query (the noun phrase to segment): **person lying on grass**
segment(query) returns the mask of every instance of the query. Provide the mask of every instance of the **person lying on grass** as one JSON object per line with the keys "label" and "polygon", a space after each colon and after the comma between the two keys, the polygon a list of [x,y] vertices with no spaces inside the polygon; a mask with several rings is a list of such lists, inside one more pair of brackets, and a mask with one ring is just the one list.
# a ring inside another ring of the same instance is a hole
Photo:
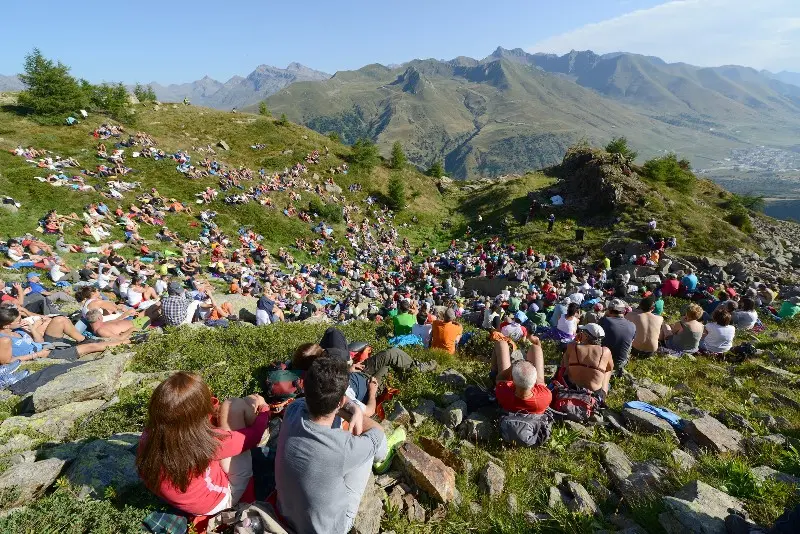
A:
{"label": "person lying on grass", "polygon": [[[31,324],[22,322],[22,318],[18,309],[11,305],[5,304],[0,307],[0,366],[16,360],[26,361],[38,358],[49,358],[73,361],[83,355],[102,351],[109,347],[116,346],[127,341],[88,342],[88,339],[77,331],[68,318],[63,316],[45,317]],[[79,344],[55,347],[49,345],[58,342],[64,344],[66,335]]]}
{"label": "person lying on grass", "polygon": [[257,446],[269,422],[269,407],[260,395],[228,399],[220,405],[212,396],[209,388],[198,375],[187,372],[178,372],[160,384],[153,392],[148,408],[148,419],[139,443],[136,462],[138,473],[147,488],[171,505],[189,514],[212,516],[228,508],[234,507],[241,500],[254,501],[252,460],[249,450]]}

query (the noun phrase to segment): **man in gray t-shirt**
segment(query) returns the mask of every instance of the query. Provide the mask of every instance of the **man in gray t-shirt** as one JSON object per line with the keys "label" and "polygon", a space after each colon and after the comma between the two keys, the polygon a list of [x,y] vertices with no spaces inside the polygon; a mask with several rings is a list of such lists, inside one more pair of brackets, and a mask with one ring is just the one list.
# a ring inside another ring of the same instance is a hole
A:
{"label": "man in gray t-shirt", "polygon": [[[381,427],[371,419],[363,417],[362,411],[349,401],[345,394],[348,384],[348,368],[346,363],[332,358],[325,357],[316,359],[304,378],[305,397],[297,400],[288,407],[283,418],[277,449],[275,470],[278,510],[293,530],[299,533],[321,533],[344,534],[351,529],[374,462],[383,459],[387,453],[386,437]],[[332,427],[338,415],[350,421],[350,431]]]}

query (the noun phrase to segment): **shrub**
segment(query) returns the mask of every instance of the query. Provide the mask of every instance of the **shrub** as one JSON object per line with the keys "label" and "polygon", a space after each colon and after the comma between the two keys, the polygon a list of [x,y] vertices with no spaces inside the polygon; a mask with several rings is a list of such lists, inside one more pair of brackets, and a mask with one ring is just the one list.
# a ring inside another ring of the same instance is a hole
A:
{"label": "shrub", "polygon": [[134,88],[133,93],[140,102],[153,102],[157,100],[157,97],[154,91],[150,85],[144,86],[137,83]]}
{"label": "shrub", "polygon": [[129,102],[129,94],[123,83],[94,85],[82,81],[83,88],[88,95],[92,109],[106,113],[118,120],[123,121],[128,121],[133,117],[128,106]]}
{"label": "shrub", "polygon": [[263,100],[262,102],[259,103],[259,114],[263,116],[270,117],[271,117],[271,113],[266,104]]}
{"label": "shrub", "polygon": [[25,57],[24,73],[19,76],[21,80],[28,88],[20,93],[18,99],[19,105],[26,109],[35,116],[47,122],[62,122],[67,114],[76,113],[80,109],[87,107],[88,96],[77,80],[69,74],[69,67],[59,62],[55,63],[44,57],[38,48],[34,48],[33,52]]}
{"label": "shrub", "polygon": [[282,114],[280,118],[277,122],[278,125],[283,126],[287,126],[289,123],[288,119],[285,114]]}
{"label": "shrub", "polygon": [[696,181],[696,177],[691,172],[687,160],[678,160],[676,154],[669,154],[669,155],[647,161],[642,168],[644,176],[655,181],[661,182],[672,188],[684,193],[690,193],[692,190]]}
{"label": "shrub", "polygon": [[335,204],[326,204],[317,198],[312,198],[309,202],[308,208],[310,212],[315,213],[324,219],[327,223],[338,223],[343,221],[343,218],[341,208]]}
{"label": "shrub", "polygon": [[395,211],[400,211],[405,207],[406,203],[405,187],[401,177],[394,173],[390,178],[388,184],[388,204],[391,209]]}
{"label": "shrub", "polygon": [[611,140],[605,148],[608,153],[622,154],[627,160],[634,161],[639,154],[629,148],[627,139],[624,137],[618,137]]}
{"label": "shrub", "polygon": [[726,220],[731,224],[746,233],[752,233],[754,230],[748,210],[742,206],[735,206],[727,217]]}
{"label": "shrub", "polygon": [[748,210],[756,212],[762,212],[765,207],[765,200],[764,196],[751,193],[739,194],[733,193],[731,199],[727,202],[728,207],[741,206]]}
{"label": "shrub", "polygon": [[327,134],[327,135],[330,140],[337,143],[341,142],[341,138],[339,134],[336,132],[332,131]]}
{"label": "shrub", "polygon": [[403,169],[407,162],[407,159],[404,153],[401,143],[398,141],[393,144],[391,157],[391,161],[390,165],[392,169],[399,170]]}
{"label": "shrub", "polygon": [[431,166],[426,173],[429,176],[436,178],[440,178],[445,176],[445,170],[441,162],[437,160]]}
{"label": "shrub", "polygon": [[370,174],[373,169],[379,164],[380,158],[377,146],[371,141],[365,138],[361,138],[352,146],[351,163],[352,167],[356,170],[362,171],[366,174]]}

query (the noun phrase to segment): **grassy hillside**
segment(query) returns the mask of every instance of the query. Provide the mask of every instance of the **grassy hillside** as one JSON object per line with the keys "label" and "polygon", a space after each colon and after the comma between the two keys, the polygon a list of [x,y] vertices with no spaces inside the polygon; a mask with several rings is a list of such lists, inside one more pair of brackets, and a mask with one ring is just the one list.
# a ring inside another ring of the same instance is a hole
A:
{"label": "grassy hillside", "polygon": [[[679,253],[706,254],[714,250],[753,246],[751,239],[726,221],[728,194],[709,181],[701,180],[692,195],[684,195],[662,184],[646,182],[646,189],[612,215],[585,214],[565,207],[555,208],[558,220],[553,234],[545,233],[545,212],[527,226],[528,192],[541,190],[543,202],[560,189],[556,178],[536,172],[500,181],[457,182],[443,193],[436,186],[436,181],[411,169],[392,171],[384,162],[369,175],[357,171],[333,176],[349,200],[362,201],[369,195],[384,198],[390,173],[400,172],[405,182],[408,208],[396,216],[399,229],[415,246],[426,242],[441,249],[454,238],[464,239],[469,225],[477,238],[500,232],[511,242],[547,251],[596,253],[609,239],[641,239],[645,222],[655,216],[666,235],[675,235],[681,245]],[[281,125],[272,118],[242,113],[232,113],[191,106],[169,105],[159,107],[140,105],[136,107],[136,124],[126,130],[148,132],[167,153],[188,149],[194,164],[206,156],[192,147],[215,147],[216,159],[231,166],[277,171],[303,160],[312,150],[321,150],[321,164],[309,166],[308,181],[319,184],[330,175],[327,170],[349,161],[351,149],[315,132],[294,124]],[[39,220],[49,209],[56,208],[59,213],[81,212],[86,204],[103,199],[100,195],[56,188],[33,179],[48,174],[8,152],[18,145],[50,150],[54,156],[75,157],[83,168],[92,169],[101,162],[94,157],[97,141],[89,133],[109,119],[95,115],[73,127],[38,125],[8,109],[0,110],[0,194],[12,196],[23,205],[17,214],[0,210],[3,237],[35,232]],[[197,212],[207,207],[219,212],[217,223],[231,236],[242,226],[251,226],[264,236],[264,244],[274,254],[280,246],[292,246],[296,238],[312,239],[312,225],[281,213],[288,202],[289,191],[272,193],[276,208],[270,209],[257,204],[229,205],[220,202],[225,193],[209,207],[192,204],[196,193],[218,185],[214,177],[192,180],[177,171],[173,160],[132,159],[129,150],[127,163],[136,172],[121,179],[142,182],[142,187],[119,203],[104,199],[112,208],[134,204],[136,195],[154,186],[163,195],[191,204]],[[196,215],[168,214],[166,224],[185,238],[194,239],[198,234]],[[66,242],[81,242],[79,224],[67,228]],[[574,243],[574,229],[579,226],[587,229],[587,241]],[[334,224],[336,243],[346,244],[342,223]],[[303,192],[297,207],[303,209],[316,194]],[[152,240],[158,228],[142,226],[141,235]],[[364,186],[360,193],[349,193],[346,188],[354,182]],[[215,145],[222,139],[231,147],[228,152]],[[88,178],[88,183],[98,186],[105,182],[99,178]],[[253,151],[251,144],[262,143],[266,148]],[[114,238],[122,239],[121,230],[115,229]],[[244,181],[245,189],[255,184]],[[331,155],[323,155],[327,145]],[[610,224],[618,216],[618,224]]]}

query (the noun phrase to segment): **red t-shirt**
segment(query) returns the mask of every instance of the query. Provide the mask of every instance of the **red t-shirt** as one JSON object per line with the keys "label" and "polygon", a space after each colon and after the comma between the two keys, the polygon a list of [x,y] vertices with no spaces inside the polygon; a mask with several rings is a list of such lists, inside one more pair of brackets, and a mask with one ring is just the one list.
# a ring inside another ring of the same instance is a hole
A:
{"label": "red t-shirt", "polygon": [[526,399],[521,399],[515,396],[515,387],[513,381],[501,381],[496,384],[495,395],[499,406],[504,410],[511,413],[518,412],[523,412],[535,414],[540,414],[545,412],[552,402],[552,394],[545,384],[535,384],[532,389],[533,395]]}
{"label": "red t-shirt", "polygon": [[679,290],[679,281],[676,279],[665,279],[662,285],[662,296],[673,296],[678,294]]}
{"label": "red t-shirt", "polygon": [[[260,408],[260,412],[251,426],[237,431],[228,431],[218,430],[220,437],[220,444],[215,456],[204,473],[191,481],[186,491],[182,492],[168,481],[162,480],[159,488],[152,488],[164,501],[178,509],[191,514],[204,514],[215,508],[230,492],[228,475],[222,470],[219,460],[232,457],[257,446],[269,422],[269,407],[265,405]],[[144,433],[139,441],[144,441],[148,438]]]}

